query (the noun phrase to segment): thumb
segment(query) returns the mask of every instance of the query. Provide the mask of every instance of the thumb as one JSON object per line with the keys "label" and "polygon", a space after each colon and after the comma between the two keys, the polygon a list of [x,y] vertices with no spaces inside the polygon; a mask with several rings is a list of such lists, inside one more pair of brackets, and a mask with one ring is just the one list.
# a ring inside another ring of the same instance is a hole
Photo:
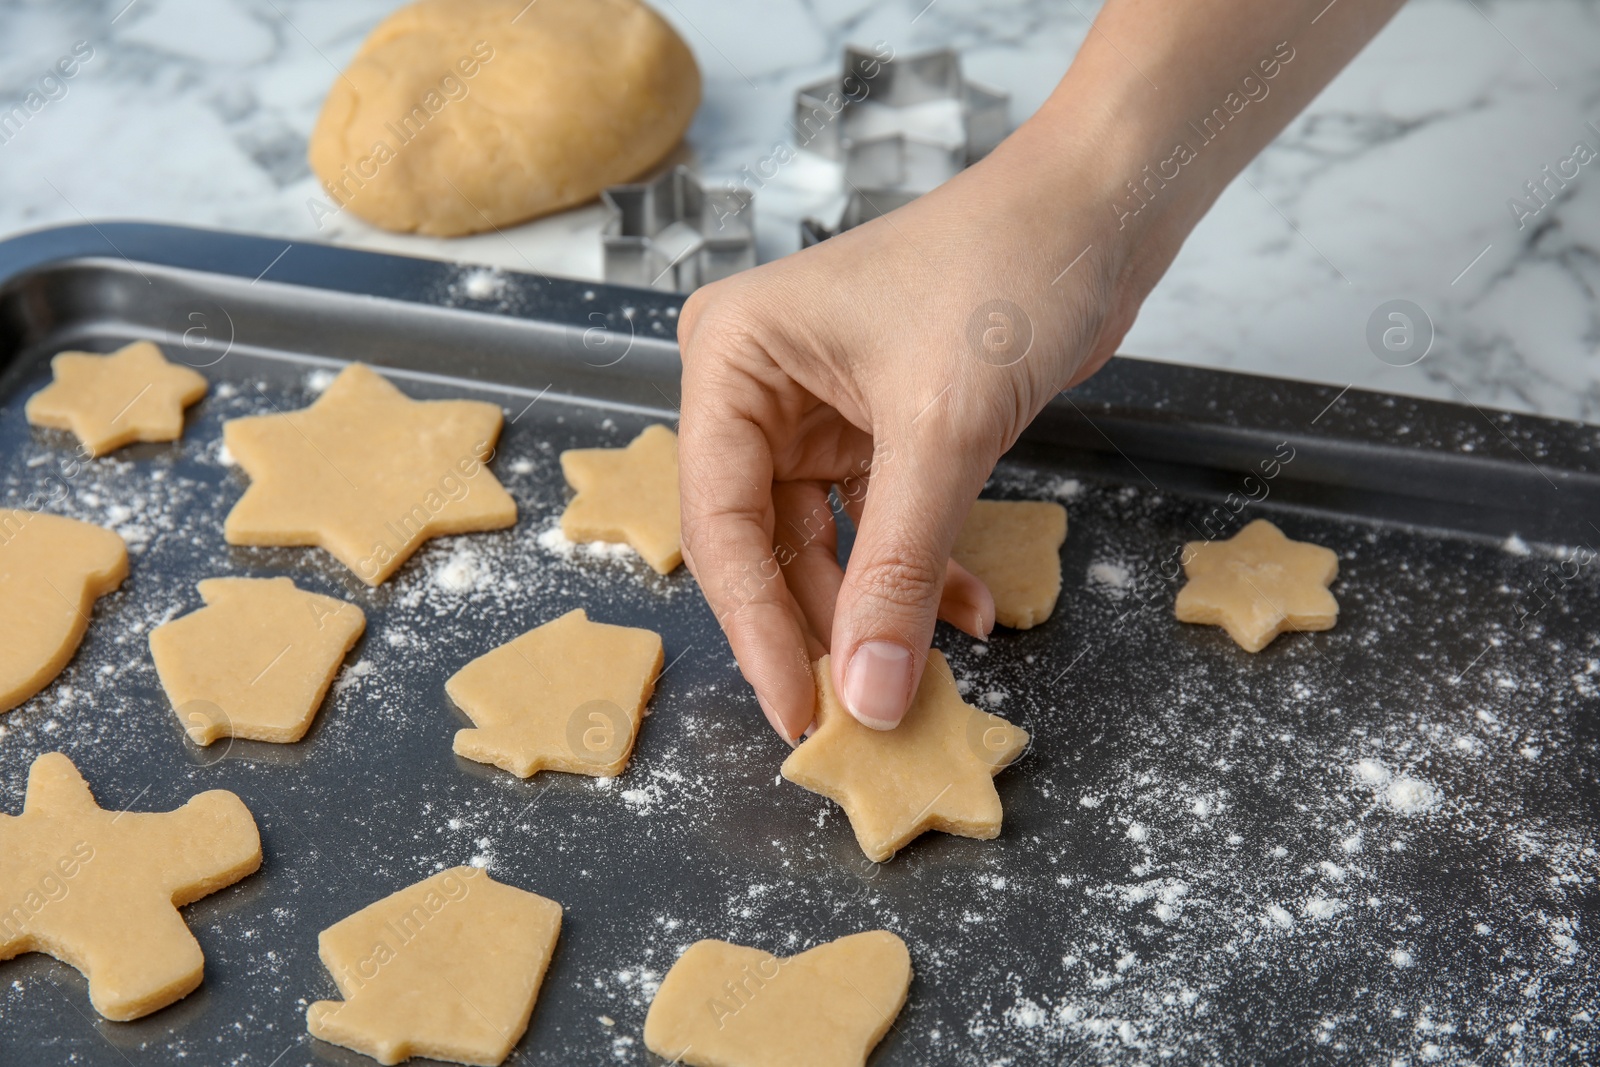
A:
{"label": "thumb", "polygon": [[885,731],[898,725],[912,701],[925,665],[955,539],[992,466],[977,449],[957,449],[928,435],[909,435],[900,449],[881,447],[875,454],[857,533],[835,609],[831,665],[833,685],[849,711],[861,724]]}

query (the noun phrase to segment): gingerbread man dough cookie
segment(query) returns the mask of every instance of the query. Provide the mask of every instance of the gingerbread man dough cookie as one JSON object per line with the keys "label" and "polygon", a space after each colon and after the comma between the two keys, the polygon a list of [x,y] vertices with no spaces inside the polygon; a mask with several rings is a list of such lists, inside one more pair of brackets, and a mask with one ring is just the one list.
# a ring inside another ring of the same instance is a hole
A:
{"label": "gingerbread man dough cookie", "polygon": [[126,545],[117,533],[81,521],[25,510],[0,509],[0,713],[12,710],[46,687],[71,660],[88,626],[95,601],[118,588],[129,571]]}
{"label": "gingerbread man dough cookie", "polygon": [[782,777],[838,802],[846,812],[863,852],[873,862],[885,862],[899,849],[928,829],[974,838],[997,838],[1002,822],[1002,805],[992,779],[1025,749],[1030,736],[999,716],[979,711],[961,699],[948,664],[940,651],[932,650],[914,700],[898,728],[882,732],[861,725],[842,705],[832,690],[827,656],[814,665],[819,693],[815,731],[783,762]]}
{"label": "gingerbread man dough cookie", "polygon": [[524,1034],[561,928],[562,908],[555,901],[494,881],[481,869],[465,866],[446,870],[376,902],[324,930],[319,937],[319,954],[345,1000],[314,1002],[307,1010],[308,1031],[315,1037],[364,1053],[384,1064],[396,1064],[414,1055],[484,1066],[503,1062]]}
{"label": "gingerbread man dough cookie", "polygon": [[1028,629],[1046,620],[1052,613],[1061,589],[1061,566],[1059,552],[1067,533],[1066,508],[1054,502],[977,500],[973,506],[957,538],[951,557],[986,584],[994,598],[996,622],[1011,628]]}
{"label": "gingerbread man dough cookie", "polygon": [[217,578],[199,582],[198,589],[206,607],[153,629],[148,641],[161,683],[192,741],[203,746],[227,736],[272,742],[294,742],[304,736],[344,658],[364,630],[365,615],[351,603],[299,590],[290,578]]}
{"label": "gingerbread man dough cookie", "polygon": [[624,449],[581,449],[562,452],[560,459],[565,478],[576,493],[561,518],[562,533],[570,540],[580,542],[600,541],[629,543],[657,573],[668,574],[682,562],[680,531],[679,489],[676,434],[665,425],[652,425]]}
{"label": "gingerbread man dough cookie", "polygon": [[224,442],[252,482],[225,521],[225,540],[234,545],[321,546],[370,585],[379,585],[399,568],[423,542],[433,537],[508,527],[516,521],[516,504],[487,468],[504,418],[497,404],[465,400],[413,401],[369,367],[354,363],[306,410],[233,419],[224,424]]}
{"label": "gingerbread man dough cookie", "polygon": [[73,431],[88,456],[97,457],[136,441],[175,441],[183,434],[185,408],[206,395],[207,380],[192,368],[171,364],[154,343],[140,340],[107,355],[68,351],[52,358],[53,383],[32,396],[24,407],[27,421],[36,426]]}
{"label": "gingerbread man dough cookie", "polygon": [[1225,542],[1189,542],[1184,549],[1184,569],[1189,581],[1176,597],[1175,610],[1179,621],[1220,626],[1246,651],[1258,652],[1284,631],[1319,631],[1331,629],[1337,621],[1339,603],[1327,588],[1339,573],[1337,553],[1321,546],[1290,540],[1271,522],[1257,518]]}
{"label": "gingerbread man dough cookie", "polygon": [[644,1034],[646,1046],[659,1056],[696,1067],[768,1067],[772,1065],[862,1067],[905,1003],[912,975],[909,953],[900,937],[882,930],[850,935],[787,958],[722,941],[702,940],[688,947],[662,981],[647,1015]]}
{"label": "gingerbread man dough cookie", "polygon": [[86,782],[66,755],[51,752],[34,760],[21,816],[0,815],[0,898],[10,909],[0,915],[0,961],[28,951],[44,952],[80,970],[88,980],[91,1003],[102,1016],[119,1022],[135,1019],[182,999],[202,982],[203,953],[176,908],[237,882],[259,869],[262,853],[254,818],[236,794],[218,789],[200,794],[172,813],[109,812],[98,807]]}

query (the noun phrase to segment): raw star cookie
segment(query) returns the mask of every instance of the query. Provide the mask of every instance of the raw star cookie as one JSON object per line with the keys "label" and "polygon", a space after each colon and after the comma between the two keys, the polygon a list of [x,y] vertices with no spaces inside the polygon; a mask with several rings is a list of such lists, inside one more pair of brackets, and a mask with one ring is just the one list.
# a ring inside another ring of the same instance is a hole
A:
{"label": "raw star cookie", "polygon": [[1022,752],[1030,738],[1024,730],[963,702],[943,654],[932,650],[915,697],[900,726],[888,731],[870,730],[851,716],[832,692],[828,656],[814,665],[819,693],[815,731],[782,764],[783,777],[842,805],[863,851],[873,862],[883,862],[920,834],[931,829],[972,838],[991,839],[999,835],[1003,809],[992,778]]}
{"label": "raw star cookie", "polygon": [[581,449],[564,451],[559,458],[566,481],[577,492],[561,518],[562,533],[570,540],[578,542],[628,542],[660,575],[669,573],[681,563],[679,491],[676,435],[665,425],[651,425],[624,449]]}
{"label": "raw star cookie", "polygon": [[583,609],[576,609],[523,635],[467,664],[445,684],[448,695],[477,725],[457,732],[452,750],[466,758],[497,766],[525,778],[543,769],[607,777],[619,774],[626,766],[643,712],[663,663],[663,640],[651,630],[589,622]]}
{"label": "raw star cookie", "polygon": [[88,626],[95,600],[118,588],[128,573],[127,546],[116,533],[81,521],[24,510],[0,509],[0,713],[14,709],[48,685],[72,658]]}
{"label": "raw star cookie", "polygon": [[201,746],[225,736],[272,742],[295,742],[305,734],[344,658],[364,630],[365,616],[355,605],[298,589],[290,578],[219,578],[202,581],[197,587],[206,607],[153,629],[148,641],[160,680],[190,739]]}
{"label": "raw star cookie", "polygon": [[314,1037],[350,1048],[390,1065],[414,1056],[491,1066],[505,1060],[525,1032],[560,930],[563,909],[554,901],[494,881],[481,869],[465,866],[446,870],[380,900],[329,927],[319,935],[319,955],[345,1000],[313,1002],[307,1010],[307,1028]]}
{"label": "raw star cookie", "polygon": [[705,939],[690,946],[664,977],[647,1015],[644,1034],[646,1046],[659,1056],[696,1067],[812,1067],[861,1067],[903,1007],[912,975],[909,954],[901,938],[882,930],[850,935],[787,958],[726,942]]}
{"label": "raw star cookie", "polygon": [[1272,522],[1257,518],[1225,542],[1189,542],[1184,549],[1184,569],[1189,581],[1176,597],[1175,610],[1179,621],[1220,626],[1246,651],[1258,652],[1284,631],[1319,631],[1333,628],[1340,606],[1327,587],[1338,575],[1337,553],[1323,547],[1288,539]]}
{"label": "raw star cookie", "polygon": [[262,853],[254,818],[235,794],[218,789],[197,795],[176,811],[161,813],[114,812],[100,809],[75,765],[62,753],[47,753],[33,762],[21,816],[0,815],[0,899],[11,909],[0,916],[0,960],[28,951],[44,952],[80,970],[87,977],[91,1003],[106,1019],[133,1020],[173,1003],[200,986],[204,955],[176,908],[239,881],[259,869]]}
{"label": "raw star cookie", "polygon": [[516,522],[516,505],[486,466],[504,420],[497,404],[463,400],[414,402],[365,364],[350,364],[315,403],[303,410],[229,420],[224,427],[224,442],[252,483],[226,518],[225,539],[234,545],[310,545],[325,548],[369,585],[380,585],[427,539],[445,535],[503,528]]}
{"label": "raw star cookie", "polygon": [[207,380],[195,370],[168,362],[155,344],[141,340],[105,356],[82,352],[63,352],[52,358],[53,383],[29,398],[24,411],[29,424],[73,431],[89,457],[97,457],[136,441],[176,441],[183,433],[184,409],[206,395]]}
{"label": "raw star cookie", "polygon": [[994,598],[996,622],[1011,628],[1028,629],[1046,620],[1053,611],[1062,584],[1059,551],[1067,532],[1067,510],[1054,502],[976,500],[960,532],[951,554],[955,560],[985,583]]}

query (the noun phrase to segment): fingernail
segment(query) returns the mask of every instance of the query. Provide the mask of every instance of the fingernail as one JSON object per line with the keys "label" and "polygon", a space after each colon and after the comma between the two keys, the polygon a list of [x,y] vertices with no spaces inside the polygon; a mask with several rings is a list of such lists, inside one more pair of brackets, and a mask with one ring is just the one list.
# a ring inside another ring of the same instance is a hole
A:
{"label": "fingernail", "polygon": [[769,707],[764,699],[757,695],[758,703],[769,724],[786,744],[792,748],[797,747],[798,742],[790,736],[781,719],[773,709]]}
{"label": "fingernail", "polygon": [[891,642],[871,641],[858,647],[851,659],[846,673],[844,695],[847,708],[860,723],[872,729],[887,730],[895,728],[904,716],[910,701],[912,659],[908,650]]}

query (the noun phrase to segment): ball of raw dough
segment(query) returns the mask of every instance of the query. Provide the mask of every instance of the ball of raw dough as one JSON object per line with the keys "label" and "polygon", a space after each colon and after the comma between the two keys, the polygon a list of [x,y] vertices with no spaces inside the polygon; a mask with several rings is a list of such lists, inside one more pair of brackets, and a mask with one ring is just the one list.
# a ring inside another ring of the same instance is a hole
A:
{"label": "ball of raw dough", "polygon": [[634,178],[660,161],[679,142],[700,100],[700,73],[686,44],[653,10],[633,0],[421,0],[395,12],[372,32],[347,70],[334,82],[310,141],[308,159],[334,203],[385,229],[445,236],[471,233],[515,223],[591,200],[604,187]]}

